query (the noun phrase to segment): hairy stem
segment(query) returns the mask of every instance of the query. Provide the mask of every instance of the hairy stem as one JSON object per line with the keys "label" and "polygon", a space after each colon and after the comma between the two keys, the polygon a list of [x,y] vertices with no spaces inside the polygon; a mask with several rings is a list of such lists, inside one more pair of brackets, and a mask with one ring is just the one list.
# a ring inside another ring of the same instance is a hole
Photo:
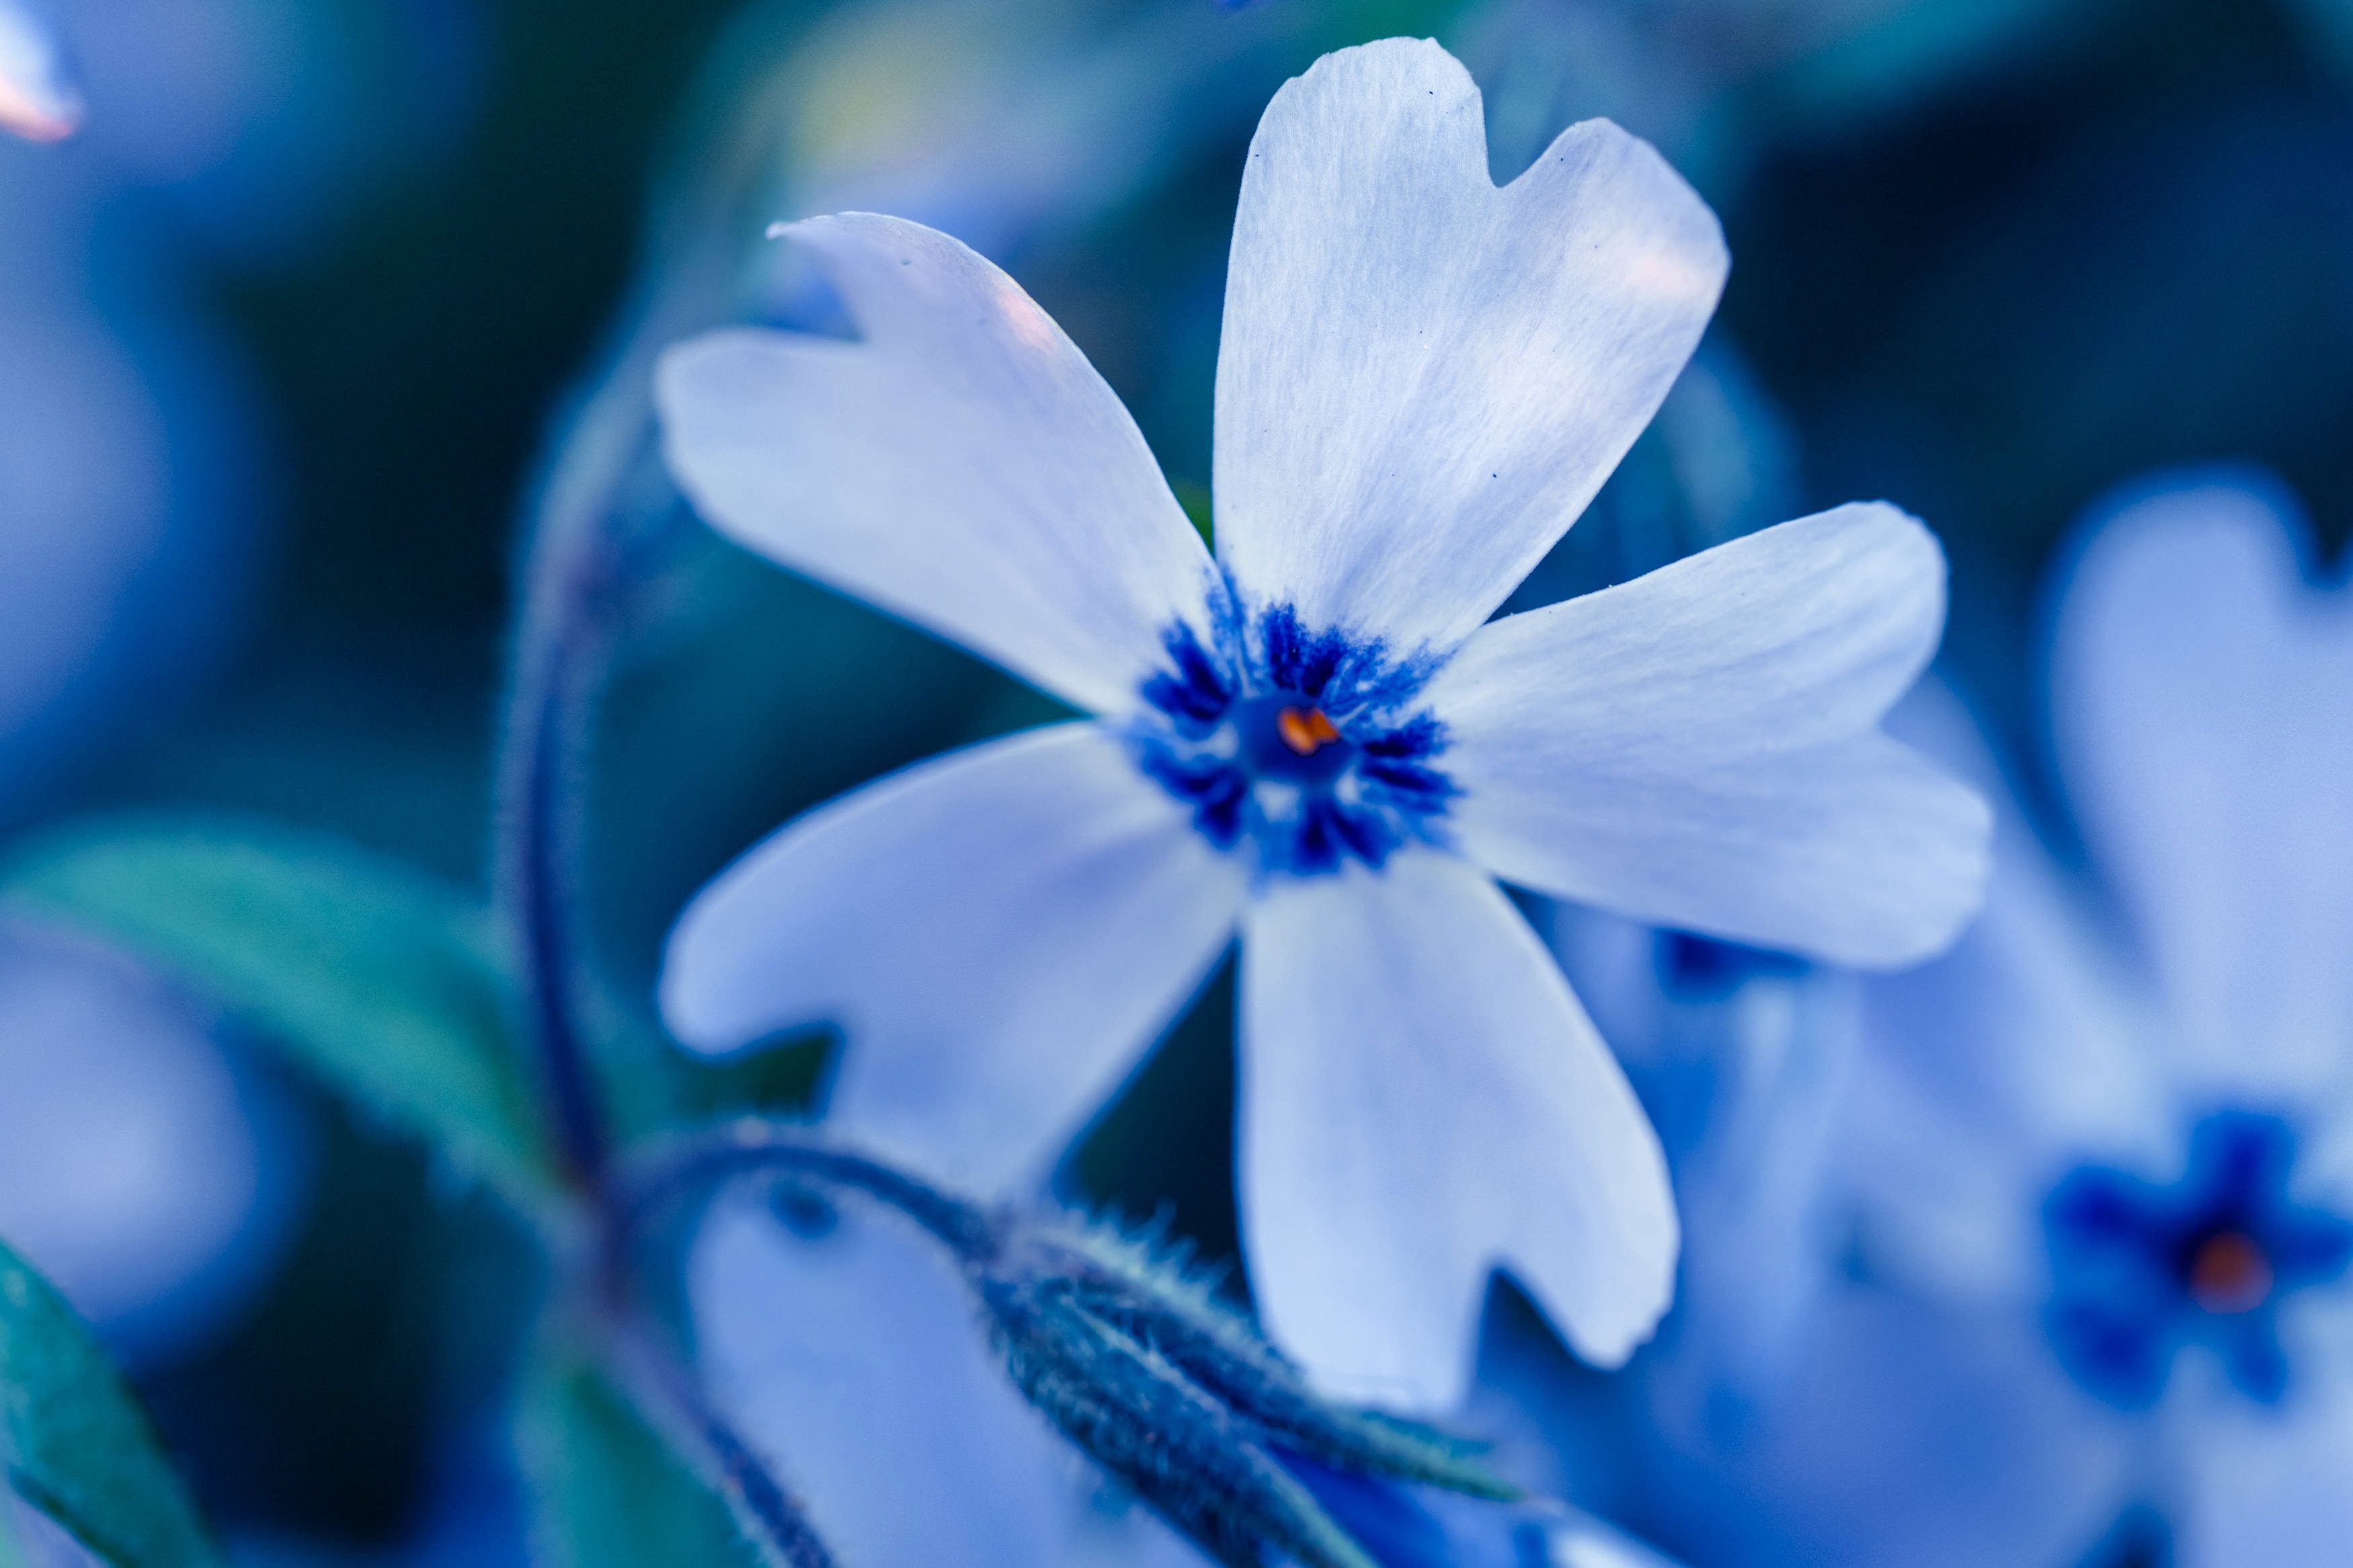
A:
{"label": "hairy stem", "polygon": [[609,1162],[609,1134],[582,1018],[587,942],[576,916],[586,828],[585,783],[590,735],[617,624],[627,616],[647,563],[638,557],[658,542],[678,500],[660,467],[648,395],[625,364],[568,418],[555,459],[540,487],[520,574],[520,605],[501,736],[497,889],[522,973],[531,1034],[558,1149],[575,1182],[593,1194]]}

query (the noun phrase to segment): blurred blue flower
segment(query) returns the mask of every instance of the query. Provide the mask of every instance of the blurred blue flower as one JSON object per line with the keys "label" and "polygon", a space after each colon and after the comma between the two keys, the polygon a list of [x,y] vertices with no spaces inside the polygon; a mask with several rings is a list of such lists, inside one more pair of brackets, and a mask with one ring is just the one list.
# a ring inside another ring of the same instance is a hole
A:
{"label": "blurred blue flower", "polygon": [[47,16],[31,8],[29,0],[0,0],[0,129],[35,142],[57,142],[72,134],[80,125],[85,107],[80,89],[68,65],[62,40]]}
{"label": "blurred blue flower", "polygon": [[1651,151],[1601,121],[1571,130],[1534,173],[1499,192],[1487,177],[1476,89],[1441,49],[1398,40],[1335,55],[1279,94],[1260,130],[1241,201],[1220,366],[1215,565],[1101,379],[1013,281],[946,237],[891,218],[840,216],[791,230],[829,264],[862,342],[728,332],[672,351],[661,387],[670,460],[707,516],[753,548],[944,633],[1103,718],[1021,734],[907,773],[784,830],[704,892],[673,932],[662,996],[671,1027],[698,1049],[733,1050],[781,1027],[831,1018],[850,1034],[828,1106],[838,1126],[976,1185],[1035,1175],[1114,1091],[1241,926],[1245,941],[1242,1198],[1257,1303],[1277,1339],[1338,1390],[1428,1405],[1460,1394],[1487,1274],[1507,1261],[1590,1359],[1620,1361],[1664,1306],[1675,1228],[1656,1143],[1603,1044],[1491,872],[1561,895],[1861,963],[1916,958],[1947,940],[1978,897],[1983,806],[1873,728],[1926,658],[1942,620],[1942,559],[1926,530],[1887,506],[1852,506],[1771,530],[1607,594],[1481,626],[1566,527],[1657,407],[1711,311],[1725,262],[1714,218]]}
{"label": "blurred blue flower", "polygon": [[[1820,1283],[1788,1373],[1730,1428],[1706,1429],[1651,1408],[1655,1510],[1694,1496],[1681,1542],[1725,1563],[1923,1563],[2110,1562],[2157,1541],[2182,1568],[2336,1563],[2353,1521],[2353,1126],[2345,1109],[2353,1013],[2353,725],[2340,716],[2353,682],[2353,607],[2342,584],[2317,581],[2306,526],[2279,488],[2255,474],[2170,474],[2119,494],[2092,517],[2059,601],[2049,656],[2051,736],[2093,876],[2081,884],[2042,843],[1982,747],[1947,712],[1917,738],[1961,764],[2004,803],[1987,914],[1948,956],[1912,973],[1861,981],[1862,1029],[1822,1183],[1843,1237],[1814,1253]],[[1677,1345],[1738,1327],[1738,1312],[1686,1306]]]}
{"label": "blurred blue flower", "polygon": [[[154,698],[202,677],[239,604],[255,519],[250,414],[232,366],[153,268],[117,256],[97,209],[104,196],[52,150],[0,146],[0,195],[15,219],[0,234],[0,500],[9,522],[0,532],[0,815],[16,815],[27,797],[93,750],[138,694]],[[71,152],[78,158],[100,133],[93,131]]]}
{"label": "blurred blue flower", "polygon": [[[271,149],[296,141],[295,160],[342,157],[353,145],[324,132],[366,118],[338,91],[299,125],[275,119],[273,90],[299,79],[307,93],[334,79],[319,59],[349,40],[357,13],[254,0],[0,0],[0,123],[85,105],[89,121],[68,148],[0,145],[0,822],[34,810],[102,749],[136,727],[142,740],[216,669],[247,607],[273,489],[245,368],[202,310],[190,236],[242,246],[239,215],[265,214],[251,237],[272,245],[347,197],[359,170],[317,165],[315,185],[299,189]],[[122,1354],[149,1363],[185,1352],[231,1318],[269,1270],[302,1204],[303,1150],[292,1113],[225,1055],[207,1023],[130,965],[9,930],[0,959],[0,1229],[47,1271]],[[444,6],[403,7],[421,29]]]}
{"label": "blurred blue flower", "polygon": [[212,1037],[212,1021],[126,960],[19,925],[0,926],[0,1234],[41,1268],[120,1352],[142,1363],[164,1359],[199,1341],[248,1300],[288,1240],[301,1209],[302,1145],[288,1106],[225,1056]]}
{"label": "blurred blue flower", "polygon": [[2044,1321],[2062,1364],[2085,1387],[2127,1410],[2152,1406],[2167,1393],[2179,1352],[2195,1342],[2211,1347],[2239,1392],[2261,1403],[2277,1403],[2286,1395],[2289,1368],[2280,1337],[2280,1309],[2306,1289],[2336,1283],[2353,1261],[2353,1218],[2295,1202],[2287,1190],[2297,1171],[2296,1139],[2285,1121],[2242,1110],[2222,1110],[2202,1118],[2191,1130],[2185,1167],[2178,1180],[2160,1184],[2101,1163],[2080,1166],[2063,1177],[2046,1201],[2043,1215],[2053,1283]]}
{"label": "blurred blue flower", "polygon": [[1620,1057],[1667,1150],[1685,1237],[1675,1312],[1641,1365],[1646,1399],[1674,1420],[1712,1430],[1740,1422],[1747,1403],[1779,1385],[1810,1320],[1837,1234],[1824,1188],[1857,1029],[1853,975],[1778,952],[1563,906],[1553,914],[1553,943],[1573,984]]}

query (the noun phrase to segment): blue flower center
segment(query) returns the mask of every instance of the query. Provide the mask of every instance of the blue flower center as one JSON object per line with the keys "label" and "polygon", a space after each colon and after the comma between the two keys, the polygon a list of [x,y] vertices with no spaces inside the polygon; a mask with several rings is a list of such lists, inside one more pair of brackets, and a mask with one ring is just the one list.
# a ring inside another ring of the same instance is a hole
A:
{"label": "blue flower center", "polygon": [[1229,592],[1210,638],[1180,623],[1163,637],[1169,665],[1142,685],[1145,711],[1132,731],[1143,770],[1191,808],[1195,826],[1219,847],[1252,854],[1265,874],[1317,875],[1356,863],[1377,868],[1408,842],[1439,842],[1441,820],[1458,790],[1436,763],[1446,745],[1443,727],[1415,700],[1435,661],[1396,659],[1379,641],[1306,629],[1288,605],[1245,616]]}
{"label": "blue flower center", "polygon": [[2187,1173],[2175,1184],[2158,1184],[2105,1165],[2087,1164],[2070,1172],[2052,1191],[2042,1211],[2054,1288],[2044,1319],[2055,1349],[2071,1373],[2090,1391],[2125,1408],[2144,1408],[2162,1397],[2179,1352],[2196,1343],[2216,1351],[2235,1387],[2260,1403],[2274,1403],[2286,1392],[2291,1370],[2276,1328],[2282,1300],[2299,1291],[2337,1281],[2353,1267],[2353,1218],[2293,1203],[2287,1194],[2296,1149],[2293,1133],[2279,1119],[2232,1111],[2211,1116],[2193,1129]]}

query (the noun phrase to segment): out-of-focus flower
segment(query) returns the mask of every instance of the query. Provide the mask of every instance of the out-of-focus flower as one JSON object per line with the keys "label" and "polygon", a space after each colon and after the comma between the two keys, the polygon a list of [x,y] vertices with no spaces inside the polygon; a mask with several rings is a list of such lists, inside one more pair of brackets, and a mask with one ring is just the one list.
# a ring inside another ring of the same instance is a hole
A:
{"label": "out-of-focus flower", "polygon": [[162,1357],[204,1336],[258,1285],[301,1211],[298,1142],[290,1135],[289,1110],[230,1065],[190,1005],[120,958],[13,925],[0,929],[0,1232],[48,1276],[120,1352],[142,1360]]}
{"label": "out-of-focus flower", "polygon": [[295,0],[11,0],[47,6],[88,103],[87,174],[114,192],[137,191],[167,211],[173,236],[232,258],[280,258],[316,238],[370,189],[446,147],[474,106],[479,44],[475,0],[363,0],[322,6]]}
{"label": "out-of-focus flower", "polygon": [[1864,981],[1863,1040],[1837,1130],[1836,1197],[1851,1225],[1801,1363],[1741,1431],[1683,1439],[1661,1497],[1704,1496],[1695,1531],[1724,1562],[2069,1563],[2128,1538],[2160,1542],[2183,1568],[2334,1563],[2353,1522],[2353,1131],[2345,1091],[2353,1065],[2353,607],[2342,584],[2316,584],[2308,536],[2291,502],[2260,477],[2211,472],[2167,478],[2124,494],[2093,521],[2058,609],[2050,660],[2050,720],[2060,771],[2099,885],[2088,891],[2061,871],[2014,806],[2003,814],[1987,915],[1947,957],[1911,974]]}
{"label": "out-of-focus flower", "polygon": [[662,388],[672,466],[709,517],[754,548],[941,631],[1103,717],[1021,735],[913,771],[786,828],[707,890],[674,932],[662,993],[671,1026],[699,1049],[735,1049],[785,1026],[833,1018],[850,1035],[828,1111],[849,1131],[981,1185],[1034,1175],[1111,1094],[1241,926],[1244,959],[1243,1204],[1256,1300],[1277,1338],[1335,1388],[1429,1405],[1460,1394],[1487,1274],[1505,1261],[1592,1360],[1621,1360],[1664,1306],[1675,1228],[1656,1143],[1600,1038],[1492,876],[1718,933],[1864,963],[1916,958],[1947,941],[1978,897],[1983,806],[1873,728],[1929,654],[1942,619],[1942,559],[1926,530],[1887,506],[1852,506],[1766,531],[1608,593],[1481,626],[1575,516],[1657,406],[1711,311],[1725,262],[1714,218],[1651,150],[1601,121],[1573,128],[1527,176],[1499,191],[1487,177],[1477,89],[1435,46],[1396,41],[1336,54],[1279,94],[1254,142],[1237,227],[1219,384],[1218,561],[1213,564],[1109,389],[1013,281],[947,237],[893,219],[848,216],[792,230],[828,263],[864,341],[724,333],[673,352]]}
{"label": "out-of-focus flower", "polygon": [[57,142],[70,136],[79,126],[86,108],[79,89],[68,67],[61,41],[47,19],[30,8],[29,0],[0,0],[0,128],[34,142]]}
{"label": "out-of-focus flower", "polygon": [[250,451],[243,405],[213,342],[169,304],[140,290],[103,300],[91,297],[89,216],[39,169],[0,169],[0,195],[26,226],[0,231],[0,349],[9,371],[0,381],[0,500],[9,522],[0,532],[0,816],[11,813],[107,735],[134,693],[149,695],[201,675],[238,602],[253,486],[238,460]]}
{"label": "out-of-focus flower", "polygon": [[1641,1371],[1652,1403],[1709,1425],[1737,1420],[1746,1400],[1777,1388],[1808,1325],[1837,1239],[1824,1190],[1856,1032],[1854,979],[1850,973],[1773,952],[1565,907],[1555,914],[1554,944],[1571,980],[1626,1068],[1666,1148],[1685,1236],[1677,1310]]}
{"label": "out-of-focus flower", "polygon": [[[0,143],[0,821],[32,810],[135,721],[149,729],[216,668],[244,609],[271,492],[243,366],[194,304],[192,235],[234,247],[275,243],[345,198],[354,184],[345,131],[364,118],[345,92],[316,116],[280,118],[293,78],[308,94],[330,81],[364,8],[306,7],[265,0],[0,0],[0,113],[69,58],[81,69],[90,119],[68,155]],[[0,1225],[132,1358],[168,1358],[222,1324],[267,1270],[301,1204],[301,1150],[292,1116],[237,1069],[202,1024],[136,972],[9,932],[0,969]],[[404,26],[428,32],[439,4],[402,8]],[[321,181],[306,187],[289,166],[316,157]]]}

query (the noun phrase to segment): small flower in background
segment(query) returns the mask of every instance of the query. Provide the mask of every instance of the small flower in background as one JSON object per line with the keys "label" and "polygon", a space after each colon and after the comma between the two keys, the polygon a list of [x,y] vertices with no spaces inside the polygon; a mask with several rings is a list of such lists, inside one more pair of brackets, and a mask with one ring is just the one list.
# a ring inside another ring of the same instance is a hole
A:
{"label": "small flower in background", "polygon": [[202,1013],[126,960],[11,922],[0,923],[0,1234],[45,1272],[121,1355],[151,1365],[198,1343],[253,1294],[287,1243],[303,1204],[301,1146],[288,1105],[223,1055]]}
{"label": "small flower in background", "polygon": [[79,127],[86,109],[79,88],[67,66],[63,47],[53,27],[24,0],[0,0],[0,128],[33,142],[58,142],[71,136]]}
{"label": "small flower in background", "polygon": [[[1992,763],[1947,713],[1933,749],[1966,765],[2004,805],[1988,912],[1948,956],[1912,973],[1862,982],[1863,1038],[1837,1117],[1827,1190],[1849,1234],[1791,1372],[1736,1431],[1661,1423],[1656,1511],[1702,1495],[1682,1542],[1724,1563],[2125,1563],[2151,1551],[2185,1568],[2334,1563],[2353,1534],[2353,1126],[2346,1110],[2353,1037],[2353,725],[2340,716],[2353,684],[2353,608],[2341,584],[2315,582],[2307,527],[2277,487],[2257,476],[2214,471],[2163,477],[2126,492],[2094,515],[2057,608],[2049,665],[2051,738],[2094,881],[2083,887],[2043,847]],[[1739,1326],[1729,1310],[1681,1326],[1685,1342]]]}
{"label": "small flower in background", "polygon": [[1335,1390],[1428,1407],[1460,1394],[1488,1272],[1508,1265],[1589,1360],[1621,1361],[1665,1304],[1675,1226],[1656,1143],[1605,1046],[1493,877],[1730,937],[1864,964],[1915,959],[1948,941],[1977,899],[1985,818],[1976,799],[1873,729],[1933,650],[1943,613],[1942,559],[1925,529],[1888,506],[1851,506],[1764,531],[1602,595],[1482,625],[1572,520],[1657,407],[1710,314],[1726,265],[1714,217],[1648,148],[1601,121],[1573,128],[1529,174],[1500,191],[1488,180],[1477,90],[1443,50],[1399,40],[1335,54],[1277,95],[1253,144],[1236,232],[1219,374],[1214,564],[1101,379],[1012,280],[942,235],[855,214],[790,230],[829,265],[862,342],[723,332],[672,352],[661,384],[670,461],[706,516],[754,548],[941,631],[1102,717],[1017,736],[906,773],[788,827],[704,892],[673,932],[662,994],[672,1028],[702,1050],[733,1050],[784,1026],[833,1018],[849,1036],[828,1105],[835,1126],[985,1186],[1036,1175],[1113,1092],[1241,927],[1243,944],[1242,1205],[1256,1302],[1276,1338]]}

